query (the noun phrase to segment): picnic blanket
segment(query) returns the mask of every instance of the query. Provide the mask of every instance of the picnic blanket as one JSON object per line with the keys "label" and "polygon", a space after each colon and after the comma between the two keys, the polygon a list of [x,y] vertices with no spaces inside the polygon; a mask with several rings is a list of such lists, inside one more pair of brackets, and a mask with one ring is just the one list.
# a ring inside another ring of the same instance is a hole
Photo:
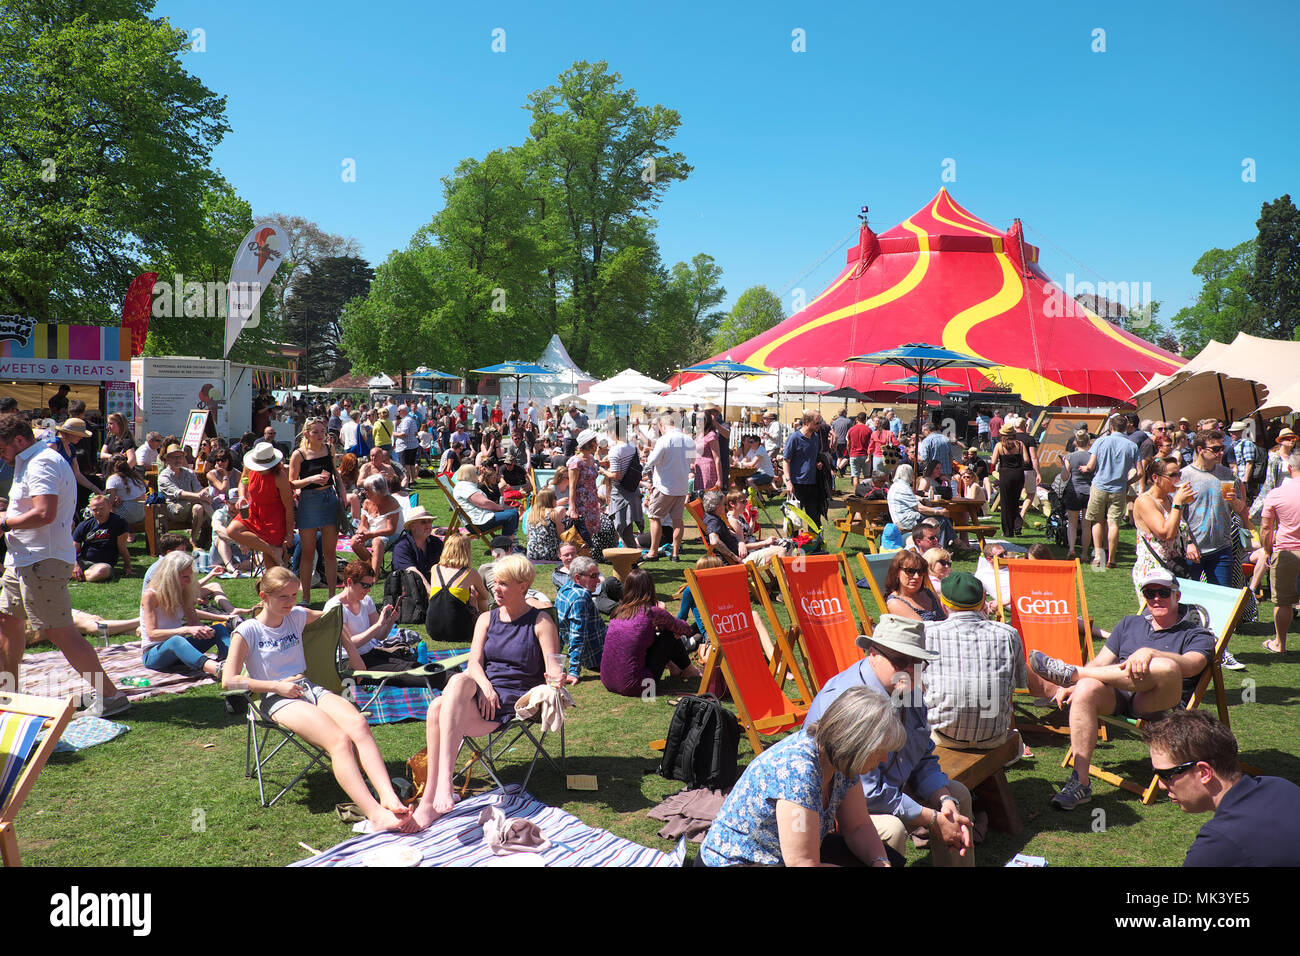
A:
{"label": "picnic blanket", "polygon": [[76,752],[111,740],[129,731],[129,726],[85,713],[76,717],[69,722],[56,745],[54,754]]}
{"label": "picnic blanket", "polygon": [[497,807],[508,817],[525,817],[537,824],[552,844],[544,853],[529,856],[531,865],[563,867],[681,867],[686,847],[681,842],[671,854],[648,848],[587,825],[565,811],[541,803],[527,793],[512,787],[505,792],[495,791],[466,799],[427,829],[417,834],[384,833],[359,836],[291,866],[314,867],[364,867],[366,855],[389,846],[411,846],[423,855],[420,866],[487,866],[510,865],[515,860],[493,856],[479,819],[484,807]]}
{"label": "picnic blanket", "polygon": [[[140,640],[128,643],[95,648],[109,678],[134,701],[162,694],[178,694],[204,683],[212,682],[212,678],[205,676],[196,677],[151,670],[143,666]],[[84,678],[74,670],[60,651],[52,650],[24,656],[20,669],[20,689],[25,693],[46,697],[65,698],[70,695],[79,695],[91,689]],[[150,687],[131,687],[123,684],[122,680],[129,677],[149,679]]]}
{"label": "picnic blanket", "polygon": [[[373,701],[369,700],[377,685],[363,683],[358,684],[356,695],[358,705],[365,704],[364,714],[370,726],[398,722],[409,719],[426,720],[429,704],[440,694],[440,690],[430,690],[426,687],[384,687]],[[429,652],[430,660],[441,661],[464,653],[465,648],[436,649]]]}

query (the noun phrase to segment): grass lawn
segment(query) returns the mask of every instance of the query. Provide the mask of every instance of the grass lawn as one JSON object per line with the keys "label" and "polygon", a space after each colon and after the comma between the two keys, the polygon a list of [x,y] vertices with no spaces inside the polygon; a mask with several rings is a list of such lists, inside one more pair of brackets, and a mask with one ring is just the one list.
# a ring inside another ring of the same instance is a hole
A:
{"label": "grass lawn", "polygon": [[[352,835],[332,811],[346,797],[329,773],[313,772],[272,809],[258,806],[256,782],[244,778],[245,720],[226,714],[214,683],[178,696],[165,695],[139,702],[122,719],[132,730],[118,739],[77,754],[52,757],[17,821],[23,860],[27,865],[284,865],[304,857],[299,840],[322,850]],[[1037,734],[1028,738],[1037,758],[1014,765],[1007,773],[1026,827],[1015,839],[992,831],[975,853],[979,865],[1001,866],[1018,851],[1044,856],[1054,866],[1178,866],[1205,817],[1185,815],[1164,799],[1147,808],[1133,795],[1095,780],[1093,802],[1069,814],[1051,810],[1047,801],[1064,780],[1065,737]],[[539,767],[529,788],[538,798],[628,839],[667,851],[673,845],[656,837],[658,825],[645,812],[682,786],[650,772],[658,763],[646,742],[664,736],[672,713],[669,697],[696,689],[670,681],[667,693],[647,702],[606,693],[594,674],[587,674],[573,692],[577,705],[567,729],[569,772],[596,775],[597,792],[570,792],[549,768]],[[1261,623],[1241,625],[1230,647],[1248,670],[1224,672],[1232,720],[1245,759],[1267,773],[1300,780],[1293,707],[1300,698],[1300,664],[1295,653],[1280,661],[1259,646],[1271,632],[1271,604],[1260,608]],[[1088,606],[1098,624],[1107,629],[1136,607],[1130,574],[1134,533],[1124,533],[1119,570],[1087,574]],[[133,578],[108,584],[73,584],[73,606],[109,617],[132,617],[137,613],[141,569]],[[1146,783],[1150,777],[1146,751],[1136,737],[1121,731],[1097,748],[1098,763]],[[373,729],[392,775],[405,776],[405,759],[424,745],[425,723],[410,722]],[[661,561],[649,566],[665,598],[683,584],[686,564]],[[447,504],[430,480],[421,481],[421,503],[445,523]],[[237,607],[256,601],[252,580],[223,582]],[[690,529],[684,553],[691,563],[704,552]],[[550,593],[550,566],[540,566],[537,587]],[[147,563],[142,538],[134,547],[137,570]],[[1028,543],[1043,539],[1043,531],[1028,529]],[[866,547],[862,538],[849,537],[848,549]],[[475,563],[484,560],[484,549],[474,542]],[[325,594],[317,589],[312,606],[321,607]],[[929,859],[908,846],[913,862]],[[752,756],[742,737],[741,762]],[[956,567],[973,571],[968,560]]]}

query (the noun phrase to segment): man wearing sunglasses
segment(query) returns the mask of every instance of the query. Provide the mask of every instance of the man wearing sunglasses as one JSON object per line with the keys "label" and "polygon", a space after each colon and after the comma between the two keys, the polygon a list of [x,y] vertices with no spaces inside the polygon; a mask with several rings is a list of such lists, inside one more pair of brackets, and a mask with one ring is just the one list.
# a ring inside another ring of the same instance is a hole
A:
{"label": "man wearing sunglasses", "polygon": [[1052,806],[1067,811],[1091,800],[1088,772],[1096,743],[1099,715],[1113,714],[1142,719],[1185,704],[1214,651],[1215,636],[1202,625],[1198,610],[1180,605],[1177,582],[1169,571],[1157,567],[1141,579],[1140,589],[1147,606],[1143,613],[1122,618],[1108,637],[1104,648],[1086,665],[1079,668],[1035,650],[1029,654],[1029,667],[1044,680],[1044,688],[1062,710],[1068,706],[1074,771],[1063,789],[1051,799]]}
{"label": "man wearing sunglasses", "polygon": [[[1201,562],[1192,566],[1189,578],[1198,578],[1203,570],[1208,582],[1231,587],[1233,575],[1233,529],[1228,509],[1237,513],[1243,526],[1249,523],[1248,506],[1243,489],[1234,472],[1223,463],[1226,446],[1224,432],[1214,429],[1198,431],[1193,441],[1194,463],[1184,468],[1182,474],[1183,480],[1191,485],[1196,497],[1187,504],[1184,516],[1201,556]],[[1224,494],[1227,487],[1233,488],[1230,495]]]}
{"label": "man wearing sunglasses", "polygon": [[1238,743],[1229,729],[1205,711],[1178,711],[1144,726],[1143,736],[1149,747],[1151,763],[1162,790],[1186,813],[1214,812],[1214,817],[1203,826],[1184,860],[1184,867],[1300,867],[1300,787],[1279,777],[1243,775],[1238,764]]}
{"label": "man wearing sunglasses", "polygon": [[926,647],[926,629],[924,623],[885,613],[871,636],[859,635],[856,642],[868,655],[827,682],[818,693],[805,719],[808,724],[818,719],[839,695],[852,686],[867,686],[878,693],[894,698],[907,735],[906,744],[872,771],[860,777],[869,810],[882,842],[902,855],[909,830],[928,826],[933,866],[973,866],[970,793],[962,783],[948,780],[935,754],[921,682],[921,667],[940,656]]}

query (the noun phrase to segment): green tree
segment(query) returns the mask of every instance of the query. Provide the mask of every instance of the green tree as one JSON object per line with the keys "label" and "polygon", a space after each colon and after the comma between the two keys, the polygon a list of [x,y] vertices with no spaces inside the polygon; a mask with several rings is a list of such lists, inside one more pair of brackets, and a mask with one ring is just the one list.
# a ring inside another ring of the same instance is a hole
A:
{"label": "green tree", "polygon": [[636,354],[627,364],[657,378],[665,378],[681,367],[700,361],[709,355],[709,344],[727,313],[715,308],[727,295],[721,283],[722,270],[709,255],[700,252],[689,263],[679,262],[658,277],[651,314],[645,326],[635,338]]}
{"label": "green tree", "polygon": [[1284,195],[1273,202],[1264,204],[1257,224],[1258,234],[1254,269],[1245,285],[1254,308],[1253,330],[1264,337],[1279,339],[1300,339],[1300,214],[1289,195]]}
{"label": "green tree", "polygon": [[684,179],[692,172],[683,155],[667,149],[681,122],[678,113],[660,105],[640,106],[634,90],[622,88],[622,78],[602,63],[577,62],[552,85],[533,93],[527,101],[533,118],[526,153],[528,181],[546,207],[546,237],[560,257],[552,267],[558,292],[567,291],[566,308],[556,305],[556,321],[570,354],[580,366],[607,372],[606,360],[589,361],[611,338],[623,335],[640,310],[647,309],[654,283],[649,277],[658,255],[646,246],[654,225],[649,216],[671,183]]}
{"label": "green tree", "polygon": [[47,319],[89,322],[116,321],[124,294],[143,262],[163,260],[201,235],[205,220],[203,201],[216,178],[209,168],[210,153],[228,130],[224,101],[183,69],[180,58],[188,43],[187,33],[146,15],[151,4],[133,0],[11,0],[0,8],[0,211],[0,307]]}
{"label": "green tree", "polygon": [[342,352],[341,318],[345,304],[367,293],[375,274],[367,262],[356,255],[322,258],[307,272],[299,276],[285,305],[283,333],[287,341],[305,346],[307,353],[300,364],[300,383],[324,384],[347,372],[351,366]]}
{"label": "green tree", "polygon": [[1202,287],[1193,306],[1182,308],[1171,319],[1184,354],[1193,355],[1201,351],[1211,339],[1229,343],[1239,331],[1249,331],[1253,324],[1251,299],[1248,289],[1256,258],[1256,242],[1250,239],[1227,250],[1216,248],[1204,252],[1191,271],[1202,278]]}
{"label": "green tree", "polygon": [[777,325],[786,318],[780,299],[762,284],[745,290],[737,300],[731,311],[721,324],[710,347],[713,353],[721,354]]}

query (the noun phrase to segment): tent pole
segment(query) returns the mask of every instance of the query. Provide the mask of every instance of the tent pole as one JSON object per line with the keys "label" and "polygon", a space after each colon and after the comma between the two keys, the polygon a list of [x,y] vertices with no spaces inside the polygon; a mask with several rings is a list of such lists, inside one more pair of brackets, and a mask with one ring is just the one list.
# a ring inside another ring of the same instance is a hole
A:
{"label": "tent pole", "polygon": [[1166,412],[1163,403],[1163,398],[1162,394],[1161,389],[1157,388],[1157,394],[1158,400],[1160,405],[1162,420],[1166,419]]}
{"label": "tent pole", "polygon": [[1222,377],[1222,373],[1216,373],[1216,381],[1218,384],[1225,421],[1225,425],[1231,424],[1231,418],[1226,403],[1226,399],[1223,387]]}

